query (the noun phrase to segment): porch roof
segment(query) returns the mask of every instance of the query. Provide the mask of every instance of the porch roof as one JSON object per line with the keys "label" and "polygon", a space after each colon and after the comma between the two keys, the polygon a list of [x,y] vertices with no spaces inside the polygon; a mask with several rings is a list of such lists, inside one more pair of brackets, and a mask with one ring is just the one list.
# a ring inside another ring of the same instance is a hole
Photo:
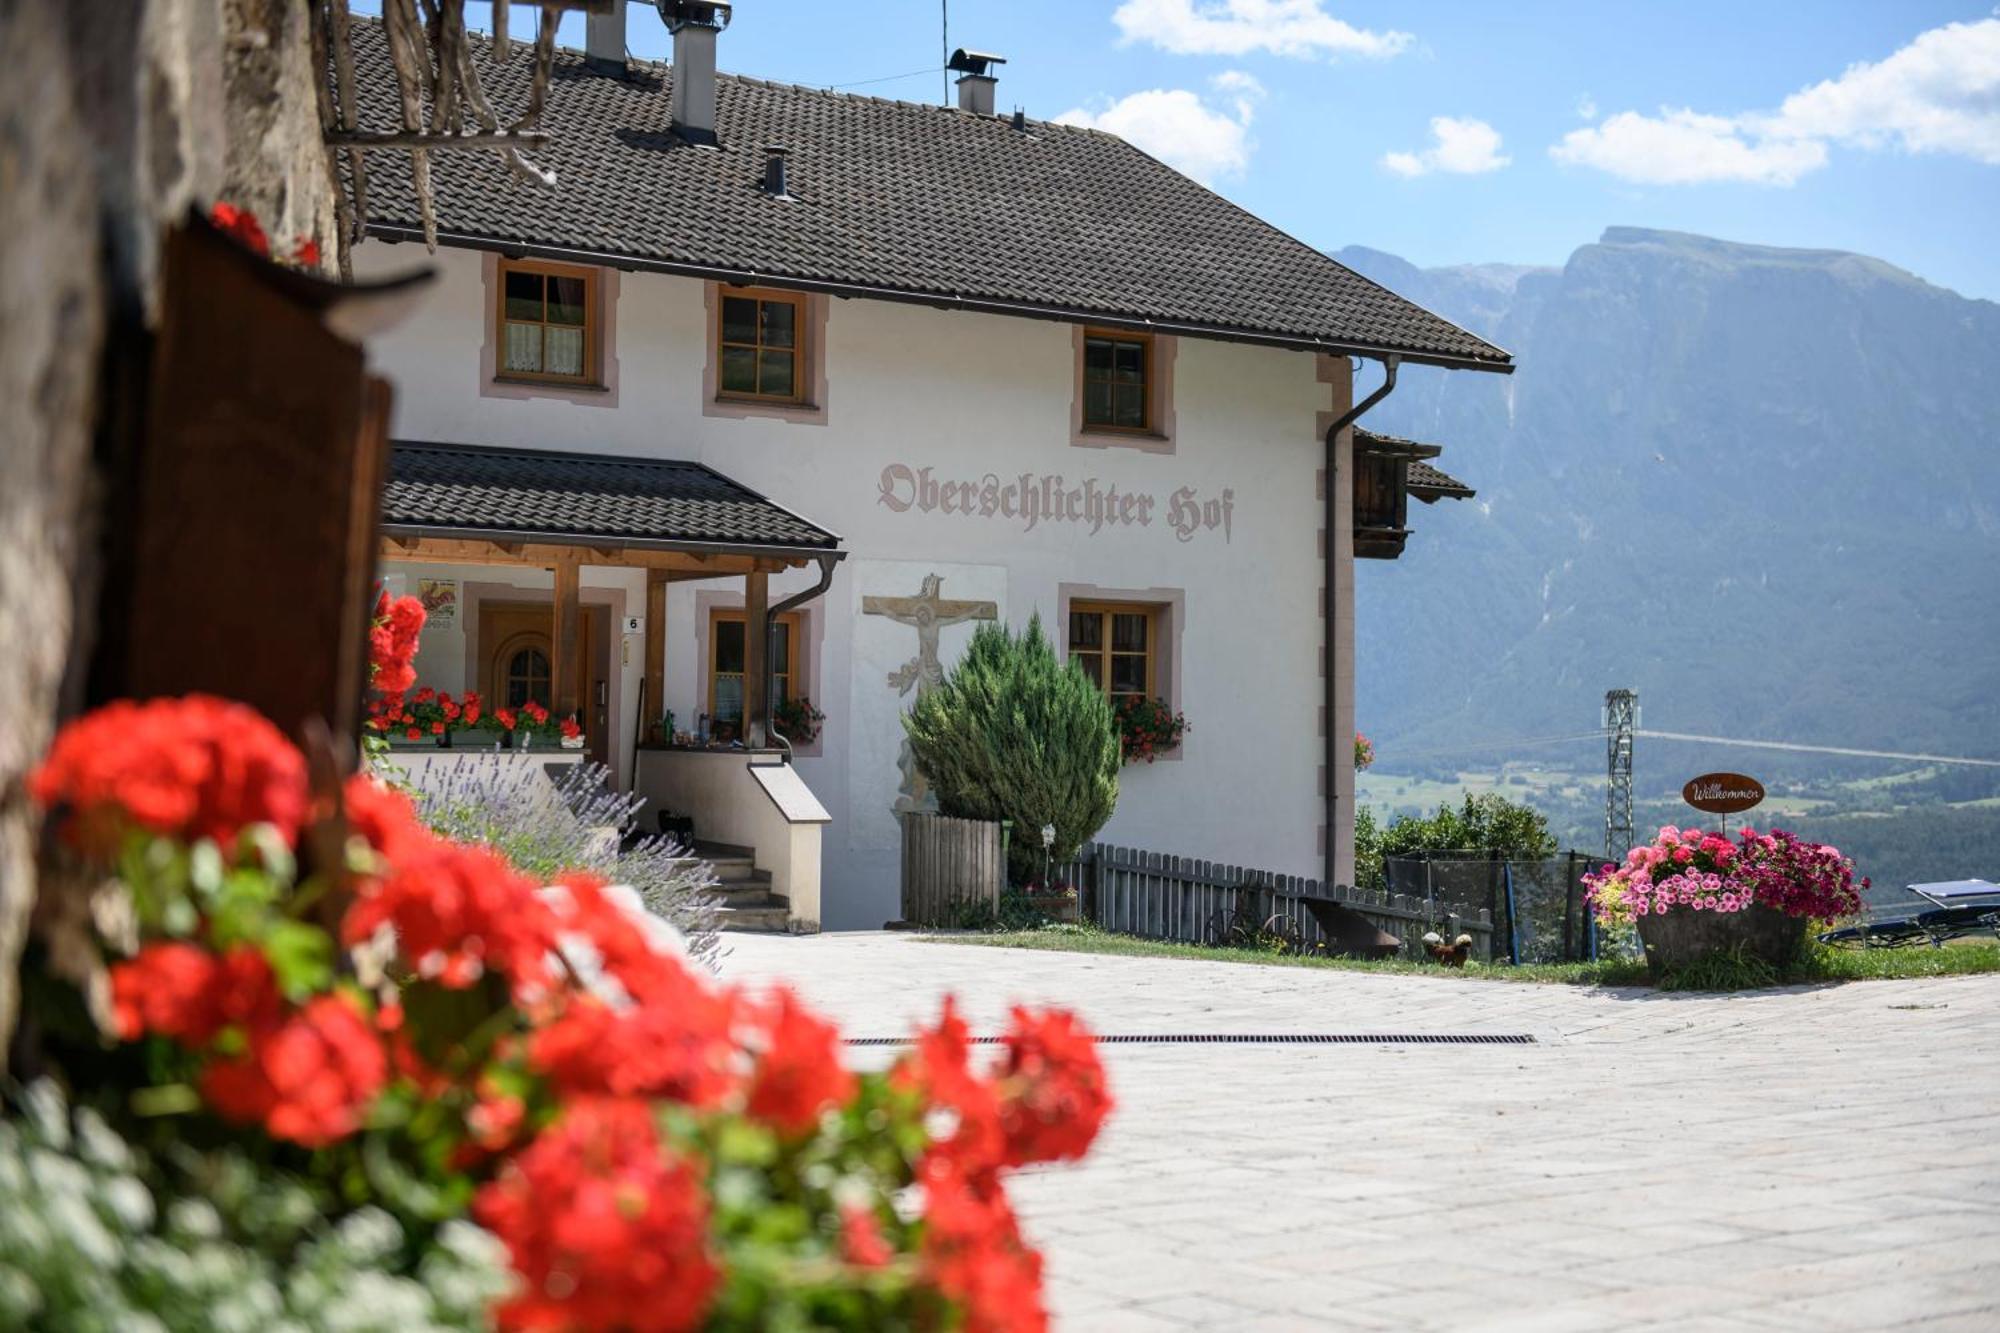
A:
{"label": "porch roof", "polygon": [[1465,499],[1474,497],[1476,492],[1464,483],[1426,461],[1414,460],[1409,463],[1406,485],[1409,494],[1427,503],[1443,498]]}
{"label": "porch roof", "polygon": [[1407,460],[1406,485],[1407,493],[1428,505],[1442,498],[1472,498],[1476,493],[1473,489],[1436,466],[1430,461],[1441,455],[1443,447],[1376,432],[1357,426],[1353,432],[1357,452]]}
{"label": "porch roof", "polygon": [[692,462],[582,453],[395,440],[383,495],[382,527],[385,537],[398,542],[453,540],[584,548],[604,553],[638,551],[679,552],[701,557],[732,555],[794,563],[839,553],[839,536],[704,465]]}

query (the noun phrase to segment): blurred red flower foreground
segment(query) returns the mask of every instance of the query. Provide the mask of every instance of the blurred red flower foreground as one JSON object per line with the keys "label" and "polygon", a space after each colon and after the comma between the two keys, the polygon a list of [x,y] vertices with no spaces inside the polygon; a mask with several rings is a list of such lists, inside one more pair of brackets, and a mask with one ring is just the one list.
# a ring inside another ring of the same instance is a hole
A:
{"label": "blurred red flower foreground", "polygon": [[[631,893],[579,874],[547,888],[515,871],[498,853],[432,836],[401,794],[363,775],[347,782],[338,811],[310,798],[301,753],[261,715],[229,701],[192,698],[112,705],[65,728],[30,785],[82,856],[112,871],[129,893],[140,924],[138,950],[110,967],[112,1038],[145,1047],[152,1093],[185,1088],[186,1114],[250,1128],[283,1168],[338,1184],[339,1197],[392,1209],[421,1228],[466,1213],[504,1241],[520,1281],[495,1321],[518,1329],[674,1329],[794,1324],[1010,1330],[1045,1327],[1040,1257],[1020,1233],[1003,1184],[1007,1168],[1084,1155],[1112,1104],[1092,1037],[1068,1013],[1018,1010],[990,1068],[975,1068],[968,1029],[952,1005],[887,1073],[854,1074],[841,1064],[839,1033],[787,991],[747,995],[689,967]],[[342,845],[343,865],[296,868],[302,850]]]}

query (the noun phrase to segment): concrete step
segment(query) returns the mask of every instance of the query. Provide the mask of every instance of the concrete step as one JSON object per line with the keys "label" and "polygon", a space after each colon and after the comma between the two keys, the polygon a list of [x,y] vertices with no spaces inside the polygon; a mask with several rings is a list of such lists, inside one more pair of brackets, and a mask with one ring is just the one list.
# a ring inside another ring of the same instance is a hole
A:
{"label": "concrete step", "polygon": [[780,905],[736,908],[726,906],[718,910],[718,927],[725,932],[760,933],[789,933],[789,912],[787,907]]}
{"label": "concrete step", "polygon": [[738,886],[722,885],[710,891],[720,902],[722,906],[735,908],[754,907],[788,907],[788,899],[784,896],[771,891],[767,885],[750,884]]}

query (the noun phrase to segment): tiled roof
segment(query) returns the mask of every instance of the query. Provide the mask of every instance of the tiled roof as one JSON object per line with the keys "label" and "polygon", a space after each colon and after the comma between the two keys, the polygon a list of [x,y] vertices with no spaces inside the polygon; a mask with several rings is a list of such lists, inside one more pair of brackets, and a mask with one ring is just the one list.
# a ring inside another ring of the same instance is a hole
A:
{"label": "tiled roof", "polygon": [[1441,498],[1472,498],[1476,493],[1473,489],[1427,462],[1413,459],[1408,466],[1406,488],[1409,494],[1428,503]]}
{"label": "tiled roof", "polygon": [[1356,451],[1400,458],[1407,461],[1406,488],[1409,494],[1426,503],[1432,503],[1441,498],[1472,498],[1477,492],[1428,462],[1442,454],[1442,447],[1374,431],[1356,425],[1353,431]]}
{"label": "tiled roof", "polygon": [[501,535],[575,545],[637,545],[705,548],[722,546],[834,550],[840,538],[699,463],[601,455],[395,441],[383,503],[383,526],[392,535]]}
{"label": "tiled roof", "polygon": [[[554,139],[533,157],[559,177],[553,190],[522,183],[491,151],[453,150],[429,154],[443,241],[706,276],[1064,319],[1145,325],[1182,333],[1500,370],[1512,368],[1508,354],[1341,265],[1107,133],[1033,120],[1018,132],[1008,119],[723,75],[718,78],[718,149],[689,146],[669,128],[669,68],[640,62],[623,79],[591,72],[578,52],[558,53],[543,123]],[[380,232],[408,239],[419,224],[407,151],[369,152],[368,218]],[[379,22],[356,20],[354,38],[364,125],[387,129],[398,123],[394,80]],[[474,39],[481,77],[496,109],[523,106],[532,60],[520,49],[506,65],[491,64],[489,43]],[[789,199],[773,199],[760,188],[764,144],[789,148]]]}

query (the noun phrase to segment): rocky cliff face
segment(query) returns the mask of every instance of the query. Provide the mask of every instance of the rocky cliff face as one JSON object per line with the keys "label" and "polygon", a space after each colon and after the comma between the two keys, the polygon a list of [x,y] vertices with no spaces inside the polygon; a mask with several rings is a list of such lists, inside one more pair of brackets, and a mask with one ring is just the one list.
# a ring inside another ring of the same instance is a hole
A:
{"label": "rocky cliff face", "polygon": [[1412,509],[1416,534],[1403,561],[1365,567],[1359,593],[1362,727],[1405,747],[1589,729],[1608,686],[1638,687],[1650,727],[1904,750],[2000,755],[2000,304],[1965,299],[1874,259],[1834,252],[1774,249],[1619,226],[1576,252],[1560,271],[1495,265],[1425,271],[1378,252],[1350,248],[1337,259],[1513,350],[1521,367],[1512,379],[1415,369],[1368,424],[1447,446],[1442,464],[1480,490],[1476,502]]}

